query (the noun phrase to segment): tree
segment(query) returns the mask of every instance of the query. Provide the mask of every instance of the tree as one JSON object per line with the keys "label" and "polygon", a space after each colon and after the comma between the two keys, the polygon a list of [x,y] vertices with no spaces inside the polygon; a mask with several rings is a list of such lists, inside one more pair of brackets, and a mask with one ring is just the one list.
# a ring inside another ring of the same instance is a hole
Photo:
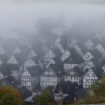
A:
{"label": "tree", "polygon": [[53,97],[52,96],[52,88],[49,87],[45,89],[42,93],[42,94],[36,97],[36,101],[35,101],[37,105],[51,105],[54,101]]}
{"label": "tree", "polygon": [[86,104],[90,104],[101,103],[105,103],[105,77],[102,78],[95,83],[92,87],[93,88],[88,89],[86,92],[85,96],[81,102],[79,103]]}
{"label": "tree", "polygon": [[3,86],[5,87],[0,87],[0,105],[22,105],[22,100],[21,93],[17,90],[13,88],[8,86]]}

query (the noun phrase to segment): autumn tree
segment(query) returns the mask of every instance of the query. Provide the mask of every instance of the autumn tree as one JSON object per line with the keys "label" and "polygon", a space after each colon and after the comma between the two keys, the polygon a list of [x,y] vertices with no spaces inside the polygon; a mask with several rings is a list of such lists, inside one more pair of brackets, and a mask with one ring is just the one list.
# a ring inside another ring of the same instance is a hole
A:
{"label": "autumn tree", "polygon": [[3,86],[5,87],[0,87],[0,105],[22,105],[22,99],[21,94],[18,90],[8,86]]}

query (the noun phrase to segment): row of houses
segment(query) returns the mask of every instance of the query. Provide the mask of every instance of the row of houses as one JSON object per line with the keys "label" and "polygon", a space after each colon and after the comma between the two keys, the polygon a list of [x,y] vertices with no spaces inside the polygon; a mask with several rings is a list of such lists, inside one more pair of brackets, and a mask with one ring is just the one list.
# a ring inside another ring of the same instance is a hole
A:
{"label": "row of houses", "polygon": [[4,48],[0,46],[0,79],[2,79],[6,76],[8,75],[12,75],[15,78],[20,81],[21,85],[26,87],[31,90],[34,89],[39,83],[41,88],[44,88],[48,86],[54,86],[54,87],[61,81],[69,81],[73,83],[82,84],[84,88],[88,88],[91,87],[92,84],[102,76],[104,75],[105,71],[104,59],[105,53],[104,45],[101,44],[101,42],[95,45],[91,40],[85,41],[87,42],[83,45],[86,47],[81,48],[81,47],[77,41],[77,40],[72,39],[70,42],[68,40],[65,48],[62,42],[62,41],[63,40],[59,37],[58,36],[51,48],[48,48],[46,44],[45,43],[42,45],[42,49],[44,50],[40,50],[44,53],[41,55],[39,55],[32,47],[30,43],[23,43],[25,44],[19,47],[15,47],[15,48],[10,55],[6,53]]}
{"label": "row of houses", "polygon": [[[40,94],[40,92],[48,87],[53,87],[54,91],[54,99],[57,101],[61,98],[60,93],[60,91],[63,92],[63,97],[66,101],[67,97],[71,99],[68,99],[73,101],[79,97],[81,97],[82,96],[85,89],[89,88],[98,80],[98,76],[95,74],[94,70],[90,69],[86,71],[87,72],[82,75],[78,75],[77,69],[70,70],[66,75],[63,75],[63,80],[57,76],[56,72],[50,67],[48,67],[39,78],[39,83],[41,83],[34,88],[36,89],[31,89],[33,88],[32,85],[34,81],[34,78],[33,78],[28,70],[25,70],[21,75],[20,80],[18,80],[12,75],[8,76],[4,76],[2,75],[4,74],[0,73],[1,80],[0,78],[0,86],[8,86],[6,85],[13,86],[15,88],[19,89],[19,91],[21,91],[23,95],[25,103],[26,102],[31,102],[32,104],[34,98],[32,98],[37,96],[37,94]],[[74,85],[72,88],[71,86],[74,84]],[[66,85],[68,86],[63,86]]]}
{"label": "row of houses", "polygon": [[[35,84],[33,83],[37,81],[37,85],[39,81],[40,85],[40,86],[42,89],[47,87],[50,86],[56,87],[57,83],[58,83],[63,80],[66,82],[69,81],[73,83],[77,83],[79,85],[83,84],[84,89],[85,88],[88,88],[92,86],[99,77],[98,76],[95,72],[94,69],[90,68],[86,70],[87,71],[81,73],[81,72],[78,67],[76,67],[72,69],[70,69],[63,74],[62,77],[58,76],[56,72],[53,70],[51,66],[49,66],[49,68],[48,66],[44,72],[43,70],[43,72],[39,77],[37,76],[32,76],[29,70],[25,69],[22,71],[12,73],[11,75],[15,78],[19,80],[20,80],[22,86],[24,86],[31,90],[32,90],[32,87],[33,89]],[[3,79],[5,76],[4,77],[2,73],[0,73],[0,79]]]}

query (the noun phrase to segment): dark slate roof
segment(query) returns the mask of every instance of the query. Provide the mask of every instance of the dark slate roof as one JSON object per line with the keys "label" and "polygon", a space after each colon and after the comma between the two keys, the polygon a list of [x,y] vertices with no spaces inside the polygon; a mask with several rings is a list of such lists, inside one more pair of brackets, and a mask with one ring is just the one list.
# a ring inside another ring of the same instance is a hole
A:
{"label": "dark slate roof", "polygon": [[96,65],[94,66],[99,67],[100,65],[101,59],[102,61],[102,55],[97,51],[99,50],[93,49],[94,50],[89,50],[85,49],[85,52],[88,51],[92,54],[94,58],[91,59],[91,61]]}
{"label": "dark slate roof", "polygon": [[14,78],[11,76],[6,76],[1,80],[8,82],[11,86],[16,87],[21,84],[18,82],[20,81],[18,81]]}
{"label": "dark slate roof", "polygon": [[52,65],[49,66],[54,70],[55,74],[56,72],[57,77],[61,77],[64,76],[65,72],[64,71],[62,62],[56,62],[56,64]]}
{"label": "dark slate roof", "polygon": [[79,64],[84,62],[83,58],[80,56],[74,48],[71,48],[70,50],[72,59],[74,63],[75,64]]}
{"label": "dark slate roof", "polygon": [[17,70],[18,71],[20,67],[20,65],[11,65],[4,63],[1,65],[1,70],[4,75],[10,75],[12,70]]}
{"label": "dark slate roof", "polygon": [[105,58],[101,60],[100,64],[100,68],[104,66],[105,64]]}
{"label": "dark slate roof", "polygon": [[70,57],[66,59],[63,63],[65,64],[69,64],[67,63],[71,64],[75,64],[75,63],[71,56]]}
{"label": "dark slate roof", "polygon": [[28,69],[32,77],[37,76],[42,74],[43,70],[42,71],[41,67],[39,67],[38,65],[34,67],[32,67]]}
{"label": "dark slate roof", "polygon": [[54,47],[53,50],[56,56],[61,57],[62,55],[62,54],[58,48],[56,47]]}
{"label": "dark slate roof", "polygon": [[79,68],[81,67],[76,66],[74,69],[78,74],[79,75],[81,75],[79,76],[83,75],[83,71]]}

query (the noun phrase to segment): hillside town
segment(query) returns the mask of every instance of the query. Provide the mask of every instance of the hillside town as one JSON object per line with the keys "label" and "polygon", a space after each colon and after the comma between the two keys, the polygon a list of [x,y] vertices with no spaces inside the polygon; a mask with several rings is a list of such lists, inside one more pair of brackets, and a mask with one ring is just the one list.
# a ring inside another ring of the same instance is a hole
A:
{"label": "hillside town", "polygon": [[54,41],[49,45],[44,41],[37,45],[33,43],[32,43],[28,40],[22,39],[16,38],[18,37],[12,38],[2,38],[1,42],[0,43],[0,86],[12,86],[17,89],[21,90],[24,96],[24,101],[29,102],[33,102],[33,97],[41,93],[42,90],[48,87],[52,87],[53,89],[53,95],[55,100],[59,100],[60,98],[60,93],[62,90],[63,97],[65,100],[69,99],[73,101],[74,101],[78,98],[83,96],[86,90],[91,87],[94,83],[102,77],[104,76],[105,72],[105,45],[104,41],[105,37],[103,34],[96,34],[94,35],[89,37],[82,40],[80,39],[84,37],[77,38],[79,37],[68,36],[66,35],[57,35]]}
{"label": "hillside town", "polygon": [[105,105],[105,1],[103,0],[0,0],[0,105]]}

